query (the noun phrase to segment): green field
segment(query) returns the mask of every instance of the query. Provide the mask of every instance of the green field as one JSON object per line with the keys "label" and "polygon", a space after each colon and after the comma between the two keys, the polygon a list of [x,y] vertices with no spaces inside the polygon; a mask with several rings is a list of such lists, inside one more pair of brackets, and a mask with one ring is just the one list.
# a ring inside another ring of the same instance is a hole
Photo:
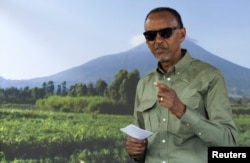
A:
{"label": "green field", "polygon": [[[74,113],[48,112],[26,110],[0,109],[0,136],[1,148],[0,157],[1,163],[9,162],[18,163],[74,163],[78,162],[91,163],[100,163],[104,162],[113,163],[122,162],[126,163],[131,162],[124,148],[126,139],[126,135],[120,132],[120,128],[132,123],[132,116],[112,115],[107,115],[94,113],[90,114]],[[238,141],[240,146],[250,146],[250,115],[238,115],[234,117],[239,131]]]}
{"label": "green field", "polygon": [[90,163],[98,162],[127,162],[130,160],[128,157],[124,148],[126,139],[126,135],[120,132],[120,128],[132,123],[132,116],[103,115],[95,114],[79,114],[52,112],[30,111],[31,110],[21,111],[20,110],[0,109],[0,121],[1,155],[2,162],[13,160],[16,160],[12,162],[19,163],[23,162],[34,163],[38,162],[40,163],[45,162],[47,163],[80,162],[80,160]]}

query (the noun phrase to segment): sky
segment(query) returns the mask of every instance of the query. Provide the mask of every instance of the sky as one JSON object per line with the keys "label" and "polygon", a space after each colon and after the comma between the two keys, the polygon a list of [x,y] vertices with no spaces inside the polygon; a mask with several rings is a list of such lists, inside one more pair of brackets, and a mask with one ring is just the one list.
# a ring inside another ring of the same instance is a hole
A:
{"label": "sky", "polygon": [[0,0],[0,77],[18,80],[29,79],[48,76],[86,63],[101,56],[123,52],[145,42],[142,34],[144,31],[144,20],[147,13],[152,9],[156,7],[165,6],[174,8],[181,14],[183,22],[187,32],[187,39],[194,41],[199,46],[220,57],[229,61],[250,69],[250,1],[248,0],[152,0],[42,0]]}

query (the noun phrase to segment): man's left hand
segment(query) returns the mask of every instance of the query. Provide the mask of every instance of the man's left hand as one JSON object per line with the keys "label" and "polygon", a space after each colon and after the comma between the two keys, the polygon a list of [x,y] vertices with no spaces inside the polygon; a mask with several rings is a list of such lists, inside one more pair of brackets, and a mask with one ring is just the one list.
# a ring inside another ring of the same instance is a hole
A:
{"label": "man's left hand", "polygon": [[163,106],[169,109],[170,112],[175,115],[179,118],[181,118],[185,112],[186,108],[184,104],[181,102],[176,93],[175,90],[172,89],[165,85],[158,82],[154,82],[154,85],[158,88],[158,92],[157,96],[158,100],[162,106]]}

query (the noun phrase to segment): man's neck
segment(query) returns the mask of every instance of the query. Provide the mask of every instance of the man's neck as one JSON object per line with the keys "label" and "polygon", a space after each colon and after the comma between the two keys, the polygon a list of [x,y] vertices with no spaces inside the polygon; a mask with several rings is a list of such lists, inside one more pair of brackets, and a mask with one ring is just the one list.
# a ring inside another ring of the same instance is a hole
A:
{"label": "man's neck", "polygon": [[160,63],[162,68],[164,72],[168,72],[169,68],[174,66],[177,62],[179,62],[184,55],[183,52],[185,51],[180,51],[180,53],[176,54],[174,58],[170,61],[161,61]]}

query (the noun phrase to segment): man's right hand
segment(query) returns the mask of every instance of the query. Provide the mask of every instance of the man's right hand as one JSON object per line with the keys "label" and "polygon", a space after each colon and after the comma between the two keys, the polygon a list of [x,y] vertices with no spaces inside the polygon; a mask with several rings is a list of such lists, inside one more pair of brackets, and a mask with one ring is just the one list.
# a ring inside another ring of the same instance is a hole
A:
{"label": "man's right hand", "polygon": [[126,149],[128,154],[132,156],[140,155],[143,154],[147,147],[147,142],[144,140],[140,140],[129,136],[127,139],[126,144]]}

